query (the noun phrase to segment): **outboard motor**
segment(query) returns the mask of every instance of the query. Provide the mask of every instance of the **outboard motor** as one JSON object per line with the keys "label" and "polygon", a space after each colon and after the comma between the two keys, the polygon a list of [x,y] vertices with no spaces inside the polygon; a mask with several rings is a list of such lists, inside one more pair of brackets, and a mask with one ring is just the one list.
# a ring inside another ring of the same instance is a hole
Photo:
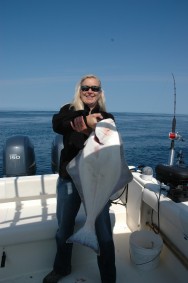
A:
{"label": "outboard motor", "polygon": [[19,135],[17,136],[13,136],[6,140],[3,151],[3,175],[7,177],[22,176],[35,175],[36,171],[36,167],[35,156],[34,147],[30,140],[28,136],[23,136]]}
{"label": "outboard motor", "polygon": [[63,136],[59,134],[57,134],[54,139],[52,143],[51,152],[51,168],[53,173],[58,173],[59,169],[59,165],[60,159],[61,151],[63,148]]}

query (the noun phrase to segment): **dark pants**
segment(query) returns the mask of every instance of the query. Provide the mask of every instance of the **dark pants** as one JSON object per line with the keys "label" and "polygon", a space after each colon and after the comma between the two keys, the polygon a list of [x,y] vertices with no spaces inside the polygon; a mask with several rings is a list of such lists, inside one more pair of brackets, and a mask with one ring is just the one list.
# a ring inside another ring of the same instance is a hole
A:
{"label": "dark pants", "polygon": [[[56,234],[57,251],[54,263],[54,270],[63,275],[69,274],[71,269],[72,243],[66,243],[66,240],[73,234],[75,222],[75,219],[81,204],[81,200],[79,195],[75,186],[71,181],[67,180],[63,180],[59,178],[57,185],[57,210],[58,230]],[[102,283],[116,283],[116,278],[115,255],[113,239],[109,212],[110,202],[109,202],[97,218],[95,226],[99,244],[100,250],[100,254],[97,258],[97,260],[100,272]]]}

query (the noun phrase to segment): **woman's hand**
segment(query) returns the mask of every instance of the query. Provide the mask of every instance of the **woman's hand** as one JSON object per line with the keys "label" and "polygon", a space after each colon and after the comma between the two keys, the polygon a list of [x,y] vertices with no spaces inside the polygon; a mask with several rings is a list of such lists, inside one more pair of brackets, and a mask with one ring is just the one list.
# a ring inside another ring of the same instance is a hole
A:
{"label": "woman's hand", "polygon": [[97,122],[98,122],[103,119],[103,116],[99,113],[94,113],[96,114],[91,114],[87,116],[86,117],[87,123],[90,128],[95,129]]}
{"label": "woman's hand", "polygon": [[[103,119],[102,115],[99,113],[94,113],[96,114],[91,114],[87,116],[86,115],[87,125],[85,124],[83,116],[76,117],[72,123],[71,121],[71,126],[75,131],[84,133],[88,135],[90,134],[91,130],[88,128],[95,129],[96,125],[99,120]],[[89,128],[87,126],[88,124]]]}
{"label": "woman's hand", "polygon": [[71,127],[74,128],[72,129],[78,132],[81,132],[87,135],[89,135],[91,131],[88,128],[85,123],[84,120],[83,116],[78,116],[80,117],[76,117],[74,120],[74,122],[69,122],[71,123]]}

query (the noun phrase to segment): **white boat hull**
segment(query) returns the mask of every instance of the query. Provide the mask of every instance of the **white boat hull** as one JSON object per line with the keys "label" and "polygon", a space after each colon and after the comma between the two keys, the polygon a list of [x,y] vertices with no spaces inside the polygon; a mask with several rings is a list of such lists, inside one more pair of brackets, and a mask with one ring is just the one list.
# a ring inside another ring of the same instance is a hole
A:
{"label": "white boat hull", "polygon": [[[6,254],[5,266],[0,268],[0,282],[9,283],[23,283],[32,282],[37,283],[42,282],[43,277],[52,269],[56,249],[55,244],[55,234],[57,227],[56,214],[56,182],[58,177],[55,173],[51,175],[3,178],[0,178],[0,258],[2,263],[3,253]],[[165,244],[160,255],[160,262],[158,267],[151,271],[147,271],[139,270],[130,259],[129,248],[129,239],[132,232],[137,230],[148,229],[145,222],[151,220],[151,210],[156,218],[157,204],[155,199],[156,195],[157,183],[155,179],[151,182],[146,182],[141,179],[139,173],[134,173],[134,179],[129,186],[128,193],[127,211],[125,206],[114,204],[111,207],[111,218],[113,229],[116,252],[117,278],[117,283],[127,282],[136,283],[158,282],[163,283],[187,283],[188,270],[185,266]],[[75,244],[73,251],[72,274],[63,279],[64,283],[80,282],[95,283],[100,283],[100,278],[95,253],[88,248]],[[178,249],[187,259],[188,241],[182,238],[184,231],[177,226],[174,217],[170,224],[165,210],[163,207],[161,218],[161,227],[168,238],[176,245]],[[183,228],[188,218],[187,203],[178,205],[184,212],[177,214],[177,205],[170,211],[177,215],[181,215],[181,220],[177,219]],[[76,222],[76,230],[85,222],[85,215],[82,207],[79,213]],[[164,202],[164,208],[170,201],[166,199]],[[122,195],[121,200],[126,198]],[[174,228],[171,227],[174,221]]]}

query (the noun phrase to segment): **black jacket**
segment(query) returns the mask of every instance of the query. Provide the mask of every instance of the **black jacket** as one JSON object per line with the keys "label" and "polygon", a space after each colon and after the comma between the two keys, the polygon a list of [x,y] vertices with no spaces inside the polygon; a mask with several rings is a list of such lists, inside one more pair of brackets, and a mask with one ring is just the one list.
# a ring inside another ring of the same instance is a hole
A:
{"label": "black jacket", "polygon": [[[52,122],[53,130],[57,133],[63,135],[63,141],[64,147],[61,152],[60,162],[59,167],[59,173],[60,177],[65,178],[70,178],[70,177],[67,172],[66,169],[67,164],[76,156],[81,149],[83,149],[85,141],[87,140],[88,136],[82,133],[77,132],[72,129],[70,122],[74,120],[74,118],[78,117],[79,116],[83,116],[86,123],[86,116],[89,115],[89,111],[90,111],[89,107],[85,104],[84,110],[75,111],[73,107],[70,108],[70,104],[67,104],[62,107],[58,113],[53,115]],[[104,119],[109,118],[110,118],[114,119],[113,115],[109,113],[102,111],[101,111],[99,106],[96,106],[91,112],[90,114],[97,113],[101,113]]]}

